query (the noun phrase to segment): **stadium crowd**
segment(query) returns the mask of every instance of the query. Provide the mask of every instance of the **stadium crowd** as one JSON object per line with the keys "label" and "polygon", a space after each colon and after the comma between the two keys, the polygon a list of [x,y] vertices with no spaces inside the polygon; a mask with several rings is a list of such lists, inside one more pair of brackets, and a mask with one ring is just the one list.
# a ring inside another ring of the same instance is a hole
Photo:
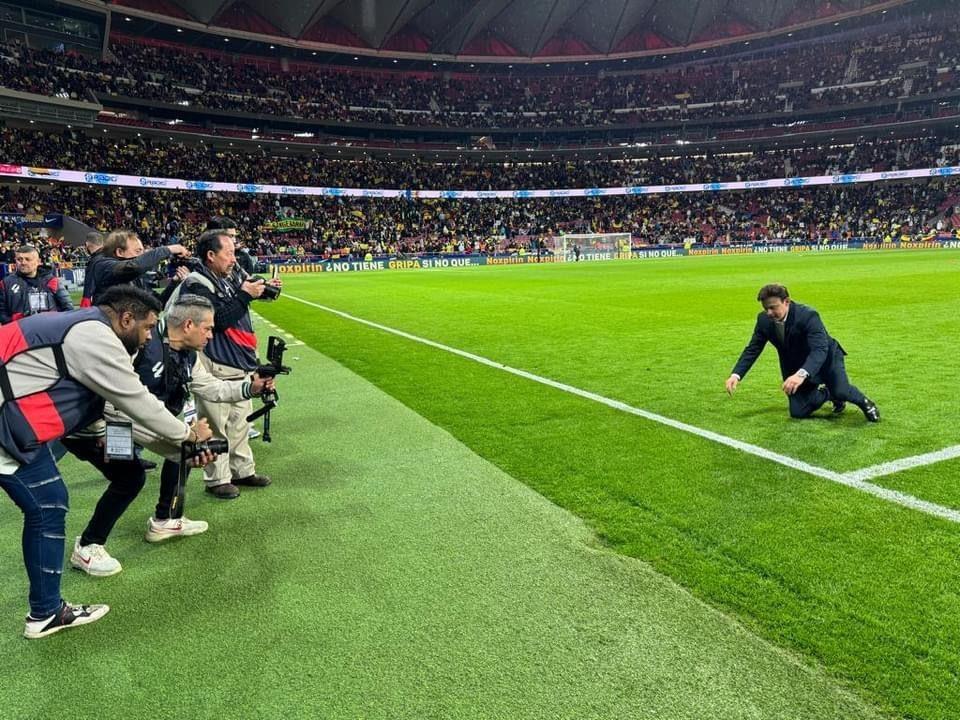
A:
{"label": "stadium crowd", "polygon": [[271,155],[258,148],[250,152],[217,150],[202,144],[188,144],[145,137],[120,140],[69,130],[56,134],[8,128],[0,129],[0,161],[36,167],[218,181],[332,187],[485,190],[532,188],[607,187],[746,180],[960,165],[960,137],[923,137],[793,149],[773,149],[751,153],[664,157],[636,160],[564,160],[506,164],[489,161],[463,160],[455,163],[413,159],[393,160],[369,157],[352,160],[325,159],[314,155]]}
{"label": "stadium crowd", "polygon": [[960,23],[937,17],[916,25],[854,42],[845,39],[781,48],[776,51],[690,64],[657,71],[581,75],[574,84],[565,76],[480,75],[365,71],[292,62],[288,71],[263,67],[268,61],[182,47],[149,45],[127,38],[112,43],[108,60],[33,50],[14,45],[0,46],[0,85],[16,90],[85,99],[91,92],[220,110],[339,122],[370,122],[388,125],[463,127],[594,127],[694,118],[719,118],[783,112],[956,90],[960,58]]}
{"label": "stadium crowd", "polygon": [[960,203],[960,180],[948,179],[783,190],[563,199],[485,200],[428,200],[291,197],[74,186],[8,185],[0,188],[0,212],[39,216],[46,212],[63,212],[99,229],[131,228],[150,246],[181,242],[190,247],[210,215],[223,214],[236,218],[253,253],[291,263],[310,257],[337,257],[426,252],[502,252],[532,245],[538,237],[575,232],[629,232],[635,244],[686,243],[720,244],[839,240],[854,237],[888,239],[956,231],[953,206]]}

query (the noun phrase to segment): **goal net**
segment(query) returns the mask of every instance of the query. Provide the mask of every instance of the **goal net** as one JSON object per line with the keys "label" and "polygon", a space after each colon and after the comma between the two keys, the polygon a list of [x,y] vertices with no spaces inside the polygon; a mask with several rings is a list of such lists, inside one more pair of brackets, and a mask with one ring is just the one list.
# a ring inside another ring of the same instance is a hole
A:
{"label": "goal net", "polygon": [[552,237],[552,250],[557,259],[569,262],[580,261],[588,261],[629,258],[631,254],[631,233],[603,233],[601,234],[565,234]]}

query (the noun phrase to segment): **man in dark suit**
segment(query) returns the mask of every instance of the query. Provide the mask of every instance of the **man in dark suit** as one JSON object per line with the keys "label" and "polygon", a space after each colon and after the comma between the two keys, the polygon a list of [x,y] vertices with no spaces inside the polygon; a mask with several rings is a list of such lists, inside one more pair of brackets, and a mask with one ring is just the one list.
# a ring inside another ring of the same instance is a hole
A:
{"label": "man in dark suit", "polygon": [[769,342],[777,349],[783,381],[782,388],[788,397],[790,415],[794,418],[807,418],[828,401],[832,401],[834,414],[842,413],[848,401],[860,408],[869,422],[879,422],[880,416],[876,405],[848,381],[844,361],[845,351],[835,339],[829,336],[816,309],[791,301],[786,286],[771,283],[761,288],[757,297],[764,309],[758,316],[753,334],[726,382],[726,391],[731,395]]}

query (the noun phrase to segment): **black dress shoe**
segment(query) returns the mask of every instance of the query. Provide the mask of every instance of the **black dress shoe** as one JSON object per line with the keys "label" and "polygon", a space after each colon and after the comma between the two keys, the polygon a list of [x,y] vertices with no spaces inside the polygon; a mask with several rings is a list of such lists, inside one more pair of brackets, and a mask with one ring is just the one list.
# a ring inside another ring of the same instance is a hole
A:
{"label": "black dress shoe", "polygon": [[880,416],[879,411],[875,403],[868,398],[865,398],[863,407],[861,408],[868,422],[880,422]]}
{"label": "black dress shoe", "polygon": [[234,484],[232,485],[254,487],[264,487],[270,485],[272,481],[270,477],[265,475],[253,474],[242,478],[235,478],[230,481]]}
{"label": "black dress shoe", "polygon": [[142,467],[145,471],[153,470],[157,468],[157,463],[147,459],[140,458],[140,463]]}
{"label": "black dress shoe", "polygon": [[846,401],[834,401],[833,404],[832,414],[837,415],[841,414],[845,411],[846,405]]}
{"label": "black dress shoe", "polygon": [[234,485],[229,483],[228,483],[205,487],[205,492],[219,499],[234,499],[240,496],[240,490]]}

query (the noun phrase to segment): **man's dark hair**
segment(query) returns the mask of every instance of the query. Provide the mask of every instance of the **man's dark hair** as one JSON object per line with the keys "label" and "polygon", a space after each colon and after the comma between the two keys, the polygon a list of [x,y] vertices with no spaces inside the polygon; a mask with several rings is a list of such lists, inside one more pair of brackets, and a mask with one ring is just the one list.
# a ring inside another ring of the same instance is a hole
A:
{"label": "man's dark hair", "polygon": [[205,264],[207,263],[207,256],[209,252],[218,253],[222,247],[222,238],[227,237],[223,229],[211,229],[202,233],[198,239],[196,247],[196,255],[199,260]]}
{"label": "man's dark hair", "polygon": [[112,286],[103,295],[99,302],[98,306],[111,308],[118,316],[126,312],[130,312],[136,320],[144,320],[150,312],[160,314],[163,308],[162,302],[150,291],[128,284]]}
{"label": "man's dark hair", "polygon": [[103,238],[102,234],[96,231],[91,231],[86,233],[84,243],[90,245],[96,246],[101,248],[103,244]]}
{"label": "man's dark hair", "polygon": [[210,218],[207,223],[205,229],[207,231],[216,229],[219,230],[238,229],[237,223],[229,217],[223,216]]}
{"label": "man's dark hair", "polygon": [[763,286],[758,293],[757,300],[761,302],[775,297],[785,301],[789,296],[788,289],[783,285],[774,283]]}

